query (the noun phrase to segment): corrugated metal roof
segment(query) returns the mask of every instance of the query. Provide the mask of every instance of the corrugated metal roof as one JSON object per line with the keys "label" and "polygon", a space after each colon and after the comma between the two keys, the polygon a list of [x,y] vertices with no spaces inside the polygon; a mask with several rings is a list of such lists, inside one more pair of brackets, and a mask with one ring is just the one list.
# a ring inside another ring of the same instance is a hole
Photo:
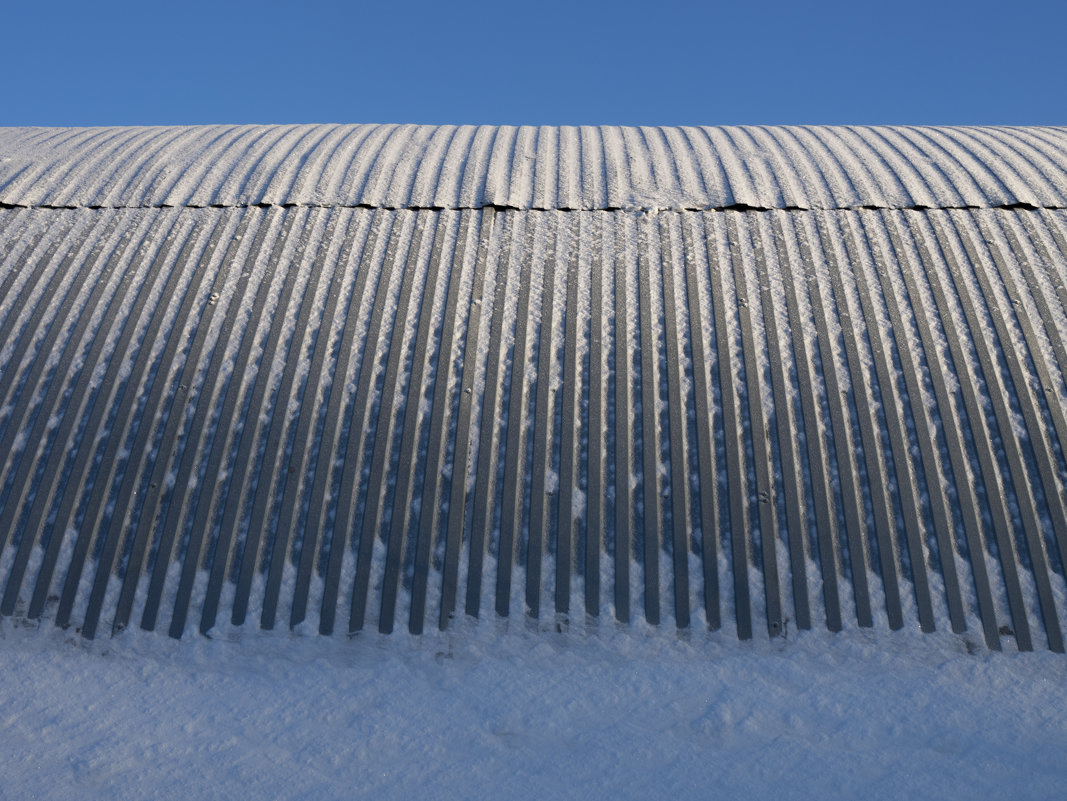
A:
{"label": "corrugated metal roof", "polygon": [[1062,623],[1067,612],[1067,136],[1053,128],[504,128],[385,126],[225,127],[0,131],[0,502],[0,615],[52,620],[90,635],[131,625],[208,631],[250,619],[330,630],[448,625],[454,615],[525,614],[558,626],[580,614],[778,636],[793,627],[881,626],[980,632],[987,645],[1064,649]]}
{"label": "corrugated metal roof", "polygon": [[1042,208],[1067,208],[1067,128],[954,127],[923,127],[494,127],[389,125],[322,125],[51,129],[0,129],[0,203],[11,206],[108,207],[295,205],[445,209],[485,208],[598,210],[663,208],[705,210],[744,206],[764,209],[909,208],[1001,207],[1022,204]]}

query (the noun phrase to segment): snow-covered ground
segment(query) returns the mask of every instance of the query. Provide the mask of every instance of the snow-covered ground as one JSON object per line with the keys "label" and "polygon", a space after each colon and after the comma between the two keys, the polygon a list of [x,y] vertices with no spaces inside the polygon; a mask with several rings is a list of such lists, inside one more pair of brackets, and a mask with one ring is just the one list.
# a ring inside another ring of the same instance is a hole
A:
{"label": "snow-covered ground", "polygon": [[740,643],[728,635],[679,637],[661,630],[601,628],[591,633],[538,633],[486,623],[445,634],[344,639],[250,632],[228,641],[190,637],[180,642],[136,630],[90,643],[51,627],[19,628],[6,619],[0,626],[0,798],[176,798],[670,798],[811,798],[1063,799],[1067,790],[1067,659],[1051,654],[989,653],[961,636],[880,631],[812,632],[773,642]]}

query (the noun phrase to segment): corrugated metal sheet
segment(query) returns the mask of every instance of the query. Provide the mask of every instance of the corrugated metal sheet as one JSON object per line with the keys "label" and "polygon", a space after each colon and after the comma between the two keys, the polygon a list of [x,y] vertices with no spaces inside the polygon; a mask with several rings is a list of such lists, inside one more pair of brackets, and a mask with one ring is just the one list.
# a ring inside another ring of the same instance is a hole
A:
{"label": "corrugated metal sheet", "polygon": [[[975,630],[991,646],[1063,648],[1067,402],[1067,212],[1046,210],[616,211],[400,210],[302,207],[222,209],[0,210],[0,613],[76,626],[87,636],[128,626],[207,631],[246,621],[348,631],[447,624],[453,615],[529,615],[556,626],[586,615],[777,636],[810,625]],[[738,203],[735,163],[723,157],[719,185],[696,145],[686,163],[676,153],[695,131],[560,130],[547,141],[535,130],[330,128],[5,133],[62,152],[96,153],[57,181],[58,160],[5,185],[25,200],[39,183],[65,204],[81,197],[269,200],[353,191],[453,206],[506,189],[521,207],[583,196],[594,206],[640,179],[569,171],[588,136],[623,164],[630,143],[664,154],[643,161],[656,183]],[[1058,203],[1059,171],[1032,185],[1017,176],[1059,147],[1058,131],[756,130],[719,134],[789,154],[759,177],[748,160],[753,200],[858,197],[979,205],[1016,198]],[[455,151],[476,165],[496,157],[531,163],[493,188],[468,182]],[[216,153],[188,183],[162,176],[168,160],[193,151]],[[916,155],[937,143],[960,169],[934,168]],[[536,170],[550,161],[561,165],[550,182]],[[871,183],[847,180],[864,166]],[[352,154],[374,151],[374,167]]]}
{"label": "corrugated metal sheet", "polygon": [[744,206],[767,209],[910,208],[1000,207],[1021,204],[1042,208],[1067,207],[1067,130],[1061,128],[805,127],[502,127],[382,125],[324,125],[58,129],[0,129],[0,203],[12,206],[107,207],[296,205],[444,209],[484,208],[597,210],[620,209],[721,209]]}

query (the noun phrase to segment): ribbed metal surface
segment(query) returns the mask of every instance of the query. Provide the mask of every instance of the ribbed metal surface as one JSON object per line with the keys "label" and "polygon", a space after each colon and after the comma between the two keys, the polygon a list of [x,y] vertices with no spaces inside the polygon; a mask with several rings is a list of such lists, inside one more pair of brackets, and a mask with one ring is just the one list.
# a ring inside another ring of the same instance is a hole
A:
{"label": "ribbed metal surface", "polygon": [[720,209],[738,206],[805,209],[993,207],[1020,204],[1049,209],[1067,207],[1067,132],[1064,128],[804,127],[700,127],[680,128],[332,125],[328,126],[230,126],[66,129],[0,128],[0,203],[13,206],[106,207],[309,205],[444,209],[499,207],[519,209]]}
{"label": "ribbed metal surface", "polygon": [[0,210],[0,613],[73,625],[89,636],[135,624],[180,634],[234,624],[301,625],[324,632],[445,626],[454,615],[530,615],[553,624],[585,615],[772,635],[812,626],[975,630],[988,643],[1063,650],[1067,367],[1067,212],[1043,210],[605,212],[301,208],[74,210]]}

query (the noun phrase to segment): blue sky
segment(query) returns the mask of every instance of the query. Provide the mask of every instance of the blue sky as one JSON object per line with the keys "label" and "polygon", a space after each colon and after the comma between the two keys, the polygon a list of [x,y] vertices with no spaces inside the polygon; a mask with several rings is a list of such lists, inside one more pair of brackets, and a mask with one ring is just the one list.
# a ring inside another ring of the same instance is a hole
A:
{"label": "blue sky", "polygon": [[1067,2],[962,0],[815,2],[717,2],[538,0],[523,2],[341,2],[337,0],[230,2],[106,2],[19,3],[0,7],[6,80],[0,100],[0,125],[111,125],[216,123],[391,122],[502,124],[724,124],[751,123],[1067,124]]}

